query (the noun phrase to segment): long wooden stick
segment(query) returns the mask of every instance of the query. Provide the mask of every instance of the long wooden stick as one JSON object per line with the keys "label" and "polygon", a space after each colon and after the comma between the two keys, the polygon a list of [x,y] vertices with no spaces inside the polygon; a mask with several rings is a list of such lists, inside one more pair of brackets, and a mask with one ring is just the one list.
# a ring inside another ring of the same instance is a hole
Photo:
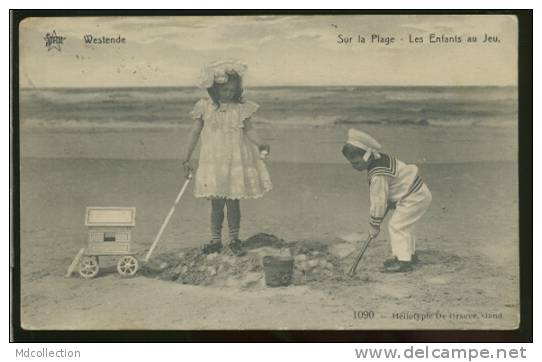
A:
{"label": "long wooden stick", "polygon": [[81,248],[73,260],[66,273],[65,277],[70,277],[79,263],[80,260],[85,251],[85,248]]}
{"label": "long wooden stick", "polygon": [[[359,254],[357,255],[355,260],[348,273],[349,277],[353,277],[356,271],[358,265],[366,251],[371,242],[379,235],[373,237],[369,235],[369,236],[363,245]],[[395,206],[391,207],[389,203],[388,204],[386,210],[384,214],[383,219],[385,218],[390,210],[391,209],[395,209]]]}
{"label": "long wooden stick", "polygon": [[191,175],[188,176],[177,196],[173,205],[165,219],[158,233],[155,238],[151,247],[146,255],[144,261],[147,262],[150,258],[162,235],[174,212],[176,207],[185,191],[192,177]]}
{"label": "long wooden stick", "polygon": [[360,252],[359,253],[356,257],[348,273],[348,276],[353,277],[355,274],[358,265],[369,246],[370,244],[374,239],[374,237],[370,236],[369,236],[363,245]]}

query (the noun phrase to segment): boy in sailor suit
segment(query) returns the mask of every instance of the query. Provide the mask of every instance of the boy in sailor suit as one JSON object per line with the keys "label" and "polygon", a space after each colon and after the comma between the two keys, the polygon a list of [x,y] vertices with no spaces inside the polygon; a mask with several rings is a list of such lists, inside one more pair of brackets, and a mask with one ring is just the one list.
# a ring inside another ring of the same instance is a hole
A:
{"label": "boy in sailor suit", "polygon": [[388,226],[392,252],[392,257],[384,262],[384,272],[407,272],[412,270],[413,264],[417,262],[415,251],[415,238],[413,233],[416,222],[422,217],[430,205],[432,198],[431,192],[419,176],[417,165],[408,165],[389,155],[379,152],[381,145],[369,135],[359,130],[351,129],[348,132],[348,139],[342,150],[343,154],[355,169],[359,171],[367,171],[369,186],[370,202],[369,235],[374,238],[379,234],[381,224],[389,210],[395,209]]}

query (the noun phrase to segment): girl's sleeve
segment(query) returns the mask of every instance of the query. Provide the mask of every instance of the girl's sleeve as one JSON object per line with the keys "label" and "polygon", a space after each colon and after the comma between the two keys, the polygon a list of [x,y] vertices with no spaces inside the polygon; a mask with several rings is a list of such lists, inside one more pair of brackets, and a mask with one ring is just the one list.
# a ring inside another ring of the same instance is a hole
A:
{"label": "girl's sleeve", "polygon": [[387,181],[387,177],[383,175],[376,175],[371,178],[370,183],[370,215],[369,222],[372,226],[379,227],[383,220],[385,215],[387,206],[388,198],[389,186]]}
{"label": "girl's sleeve", "polygon": [[200,99],[195,105],[193,109],[189,114],[192,119],[199,119],[203,118],[207,104],[207,100],[203,99]]}
{"label": "girl's sleeve", "polygon": [[241,120],[243,122],[248,119],[258,110],[259,106],[257,103],[251,101],[247,101],[243,103],[242,102],[240,110]]}

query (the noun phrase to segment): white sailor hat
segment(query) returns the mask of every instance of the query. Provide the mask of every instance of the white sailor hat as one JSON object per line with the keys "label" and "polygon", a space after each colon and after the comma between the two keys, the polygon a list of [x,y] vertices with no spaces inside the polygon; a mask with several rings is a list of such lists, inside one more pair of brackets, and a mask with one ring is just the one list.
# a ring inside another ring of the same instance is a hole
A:
{"label": "white sailor hat", "polygon": [[346,143],[352,145],[365,151],[363,158],[367,162],[372,154],[376,159],[380,158],[380,154],[377,152],[382,148],[379,142],[365,132],[355,129],[349,129]]}

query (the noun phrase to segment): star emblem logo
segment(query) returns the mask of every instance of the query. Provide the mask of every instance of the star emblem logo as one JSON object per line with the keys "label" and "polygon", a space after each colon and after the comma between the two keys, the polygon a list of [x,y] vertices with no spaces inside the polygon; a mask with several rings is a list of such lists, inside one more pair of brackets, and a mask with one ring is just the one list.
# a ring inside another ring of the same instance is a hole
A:
{"label": "star emblem logo", "polygon": [[52,49],[57,49],[55,50],[61,51],[61,46],[66,38],[66,37],[61,36],[56,34],[56,30],[53,30],[52,33],[47,33],[43,39],[45,40],[45,45],[48,49],[49,52]]}

